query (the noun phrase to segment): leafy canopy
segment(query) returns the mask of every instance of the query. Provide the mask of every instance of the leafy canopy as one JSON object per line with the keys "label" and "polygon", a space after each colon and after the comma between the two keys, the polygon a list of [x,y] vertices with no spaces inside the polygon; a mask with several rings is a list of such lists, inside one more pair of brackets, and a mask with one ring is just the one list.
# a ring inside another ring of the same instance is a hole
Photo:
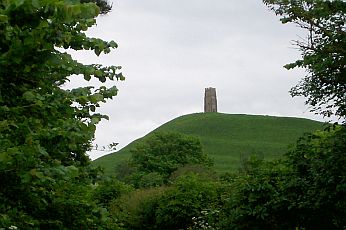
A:
{"label": "leafy canopy", "polygon": [[[99,223],[102,210],[97,208],[87,196],[88,186],[96,179],[97,173],[88,166],[90,161],[85,152],[90,149],[97,123],[106,116],[96,112],[96,107],[117,94],[117,88],[113,86],[109,88],[102,85],[98,89],[91,86],[67,90],[61,87],[71,78],[81,74],[88,82],[92,77],[102,82],[124,79],[119,66],[103,66],[99,64],[84,65],[73,59],[64,49],[83,50],[92,50],[97,55],[108,53],[118,45],[113,41],[107,42],[100,39],[87,37],[85,31],[96,23],[96,17],[99,13],[99,8],[93,3],[82,4],[77,1],[47,0],[1,0],[0,5],[0,154],[0,226],[15,225],[23,229],[63,229],[62,225],[69,229],[91,229]],[[80,204],[80,210],[75,209]],[[89,220],[82,222],[78,219]]]}
{"label": "leafy canopy", "polygon": [[221,229],[344,229],[346,225],[345,217],[346,213],[344,208],[346,204],[346,174],[344,169],[346,162],[345,148],[346,138],[346,130],[344,126],[330,127],[324,131],[318,131],[304,136],[297,141],[297,145],[288,153],[282,162],[265,162],[251,159],[248,170],[230,178],[230,190],[224,195],[225,199],[221,212]]}
{"label": "leafy canopy", "polygon": [[300,83],[291,89],[291,96],[302,96],[306,97],[306,104],[310,106],[312,111],[316,112],[328,117],[334,115],[344,118],[346,117],[346,38],[346,29],[345,25],[346,19],[346,2],[342,0],[263,0],[263,2],[273,10],[277,15],[281,16],[282,23],[294,23],[306,31],[307,35],[305,39],[295,42],[301,51],[302,55],[301,59],[285,66],[288,69],[299,67],[305,68],[307,73]]}
{"label": "leafy canopy", "polygon": [[137,145],[131,152],[132,153],[129,164],[132,169],[129,173],[129,179],[138,187],[148,187],[157,186],[167,182],[172,173],[181,167],[187,165],[200,164],[198,165],[210,166],[212,163],[211,159],[203,152],[201,143],[197,138],[177,133],[156,132]]}

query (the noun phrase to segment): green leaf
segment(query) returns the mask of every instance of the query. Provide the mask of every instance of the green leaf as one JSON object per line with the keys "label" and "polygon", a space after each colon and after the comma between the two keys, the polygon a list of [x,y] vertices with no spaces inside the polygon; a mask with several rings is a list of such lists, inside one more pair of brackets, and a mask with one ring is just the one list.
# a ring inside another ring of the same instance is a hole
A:
{"label": "green leaf", "polygon": [[16,7],[18,7],[24,4],[25,0],[15,0],[14,3]]}
{"label": "green leaf", "polygon": [[0,152],[0,163],[4,165],[11,160],[11,157],[5,152]]}
{"label": "green leaf", "polygon": [[33,169],[31,169],[29,173],[30,173],[30,175],[34,177],[36,175],[37,171],[37,169],[35,168]]}
{"label": "green leaf", "polygon": [[110,47],[114,48],[118,48],[118,44],[116,42],[112,41],[110,41],[109,44]]}
{"label": "green leaf", "polygon": [[117,79],[122,81],[126,79],[125,78],[122,73],[118,73],[120,74],[117,74]]}
{"label": "green leaf", "polygon": [[99,79],[102,83],[106,82],[106,78],[104,76],[100,76],[102,77],[99,77]]}
{"label": "green leaf", "polygon": [[95,76],[99,77],[103,76],[103,72],[101,70],[97,70],[94,72]]}
{"label": "green leaf", "polygon": [[101,119],[98,117],[92,117],[91,120],[90,124],[95,124],[99,123]]}
{"label": "green leaf", "polygon": [[84,78],[86,81],[90,81],[91,77],[90,75],[84,74]]}
{"label": "green leaf", "polygon": [[32,0],[32,2],[31,2],[33,7],[36,8],[40,8],[40,5],[39,0]]}
{"label": "green leaf", "polygon": [[97,56],[99,56],[100,55],[102,51],[99,47],[95,47],[94,51]]}
{"label": "green leaf", "polygon": [[42,147],[38,147],[40,148],[38,149],[40,154],[43,156],[48,157],[49,155],[46,150]]}
{"label": "green leaf", "polygon": [[66,168],[68,173],[71,178],[77,177],[79,174],[79,169],[76,167],[72,165],[71,166],[67,166]]}
{"label": "green leaf", "polygon": [[31,181],[32,180],[32,176],[30,174],[26,173],[27,174],[21,175],[21,183],[25,184]]}
{"label": "green leaf", "polygon": [[7,15],[0,14],[0,23],[7,23],[8,22],[8,18]]}
{"label": "green leaf", "polygon": [[95,94],[90,97],[90,101],[93,103],[96,103],[104,100],[104,98],[102,94],[97,93]]}
{"label": "green leaf", "polygon": [[29,174],[33,177],[40,178],[38,179],[44,178],[44,174],[36,169],[35,167],[33,170],[32,168],[29,172]]}
{"label": "green leaf", "polygon": [[35,105],[40,106],[38,107],[43,107],[44,105],[43,101],[41,100],[37,100],[35,103]]}
{"label": "green leaf", "polygon": [[0,121],[0,130],[3,130],[8,129],[9,125],[9,124],[8,120],[2,120],[4,121]]}
{"label": "green leaf", "polygon": [[30,91],[28,91],[23,94],[23,98],[28,101],[34,101],[36,99],[35,95]]}
{"label": "green leaf", "polygon": [[96,107],[93,105],[90,106],[90,111],[95,112],[96,111]]}

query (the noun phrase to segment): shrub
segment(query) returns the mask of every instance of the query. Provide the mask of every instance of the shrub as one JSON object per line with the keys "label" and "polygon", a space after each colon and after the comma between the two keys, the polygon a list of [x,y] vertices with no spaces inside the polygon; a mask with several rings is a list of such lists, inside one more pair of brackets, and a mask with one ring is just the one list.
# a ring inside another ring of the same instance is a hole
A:
{"label": "shrub", "polygon": [[218,193],[217,191],[218,183],[198,177],[198,175],[192,173],[179,177],[172,187],[161,197],[156,213],[156,225],[161,227],[159,229],[185,229],[193,225],[192,218],[200,215],[201,211],[212,208],[212,207],[217,205]]}
{"label": "shrub", "polygon": [[133,190],[132,186],[126,184],[115,179],[111,178],[106,178],[102,181],[101,181],[97,184],[95,189],[93,193],[93,197],[96,202],[103,207],[108,207],[110,202],[118,198],[123,194],[129,193],[129,192]]}
{"label": "shrub", "polygon": [[149,137],[142,143],[138,145],[133,149],[131,151],[132,155],[128,167],[122,166],[120,173],[131,172],[126,176],[125,180],[131,183],[138,188],[140,187],[157,186],[169,183],[169,178],[172,173],[179,168],[191,164],[199,164],[207,167],[212,165],[212,161],[202,150],[202,146],[200,142],[197,138],[176,133],[154,133],[154,135]]}
{"label": "shrub", "polygon": [[168,189],[164,187],[159,187],[157,188],[139,189],[132,192],[128,194],[123,195],[118,199],[113,201],[110,206],[110,211],[112,216],[120,221],[123,225],[124,229],[144,230],[159,229],[156,225],[156,210],[158,206],[160,199],[164,193]]}

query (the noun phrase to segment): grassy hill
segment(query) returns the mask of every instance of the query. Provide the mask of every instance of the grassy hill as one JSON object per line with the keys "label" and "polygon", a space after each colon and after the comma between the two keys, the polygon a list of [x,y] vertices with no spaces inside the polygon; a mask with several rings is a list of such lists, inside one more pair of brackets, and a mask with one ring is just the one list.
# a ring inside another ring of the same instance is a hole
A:
{"label": "grassy hill", "polygon": [[[256,115],[244,115],[213,113],[198,113],[179,117],[164,124],[152,132],[161,131],[179,132],[185,134],[197,136],[200,140],[205,151],[214,159],[216,171],[222,172],[238,169],[241,157],[247,157],[253,154],[257,154],[262,156],[266,159],[274,159],[278,158],[287,152],[288,146],[293,144],[303,133],[323,128],[323,123],[311,120],[299,118],[279,117]],[[107,174],[112,174],[116,165],[130,157],[130,149],[150,134],[133,142],[119,151],[102,157],[95,160],[93,164],[103,166]]]}

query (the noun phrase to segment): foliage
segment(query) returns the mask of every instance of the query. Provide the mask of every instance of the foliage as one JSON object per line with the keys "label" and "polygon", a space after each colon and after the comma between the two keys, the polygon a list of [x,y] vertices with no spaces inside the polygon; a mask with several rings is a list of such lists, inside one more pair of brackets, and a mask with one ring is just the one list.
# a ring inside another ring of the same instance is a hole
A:
{"label": "foliage", "polygon": [[1,213],[0,226],[4,227],[13,225],[23,229],[101,229],[109,226],[112,230],[117,226],[113,224],[113,220],[109,218],[106,210],[100,207],[93,201],[91,192],[92,190],[90,176],[90,172],[83,171],[87,168],[79,168],[72,166],[58,166],[50,168],[46,167],[43,170],[44,173],[31,170],[36,175],[25,178],[24,174],[22,180],[19,185],[13,185],[8,181],[8,177],[2,178],[1,184],[4,186],[0,200],[0,207]]}
{"label": "foliage", "polygon": [[[98,229],[103,226],[109,221],[107,211],[99,207],[93,201],[91,195],[92,187],[89,185],[81,184],[78,179],[73,180],[59,181],[59,187],[54,188],[55,195],[49,203],[48,207],[44,207],[44,204],[41,204],[41,207],[38,211],[36,207],[31,208],[36,211],[37,218],[41,218],[39,223],[40,229],[78,229],[82,228],[87,229]],[[30,206],[36,205],[34,202]]]}
{"label": "foliage", "polygon": [[282,185],[289,174],[287,168],[279,163],[270,163],[254,158],[250,158],[247,164],[247,170],[239,174],[228,179],[229,183],[229,188],[223,193],[222,200],[223,205],[220,215],[220,221],[219,225],[221,229],[293,229],[294,224],[291,219],[289,211],[285,208],[289,206],[288,202],[280,196],[285,196]]}
{"label": "foliage", "polygon": [[322,0],[298,0],[300,1],[292,0],[285,1],[279,0],[264,0],[263,2],[271,8],[276,14],[281,16],[282,23],[293,23],[304,29],[307,33],[307,39],[295,42],[302,52],[302,59],[296,61],[285,66],[288,69],[302,67],[307,69],[307,74],[299,84],[291,89],[291,96],[302,96],[306,97],[306,104],[312,106],[312,111],[322,114],[326,116],[330,116],[334,114],[342,118],[346,118],[346,86],[346,73],[345,69],[346,61],[346,29],[345,25],[346,19],[346,2],[342,0],[330,0],[326,1]]}
{"label": "foliage", "polygon": [[93,198],[96,202],[98,204],[102,206],[103,207],[108,208],[111,201],[116,199],[120,197],[122,194],[126,194],[132,191],[133,190],[132,186],[125,184],[122,182],[112,178],[107,177],[100,181],[99,181],[95,188],[93,192]]}
{"label": "foliage", "polygon": [[268,163],[261,160],[249,159],[247,170],[229,180],[230,189],[223,195],[225,204],[221,211],[221,229],[337,229],[342,229],[346,227],[345,217],[346,193],[346,175],[345,171],[346,159],[345,155],[346,131],[345,127],[339,126],[323,131],[319,131],[301,138],[294,149],[290,151],[285,161]]}
{"label": "foliage", "polygon": [[148,138],[144,143],[137,145],[135,149],[132,150],[131,164],[135,165],[139,171],[146,172],[157,172],[164,175],[169,175],[179,167],[189,163],[211,164],[209,160],[202,150],[202,146],[197,138],[186,136],[176,133],[155,133],[153,136]]}
{"label": "foliage", "polygon": [[116,212],[119,219],[125,223],[126,229],[344,229],[346,225],[344,218],[345,214],[346,177],[345,170],[346,160],[345,156],[346,130],[345,126],[332,126],[323,131],[317,131],[302,137],[287,155],[286,159],[279,161],[269,162],[260,157],[254,156],[243,160],[242,169],[237,173],[223,175],[221,184],[215,176],[202,168],[189,165],[180,168],[171,174],[172,184],[168,187],[159,187],[151,190],[141,189],[132,194],[128,194],[125,199],[120,199],[115,202],[120,204]]}
{"label": "foliage", "polygon": [[199,216],[201,211],[210,210],[217,204],[218,192],[219,183],[201,178],[197,174],[190,173],[190,174],[182,176],[173,184],[169,187],[162,187],[139,189],[131,193],[124,195],[118,199],[113,201],[111,205],[111,211],[112,215],[123,223],[125,229],[139,229],[143,230],[166,229],[186,229],[193,225],[193,217]]}
{"label": "foliage", "polygon": [[202,211],[201,211],[199,216],[197,217],[192,217],[192,226],[186,229],[189,230],[197,230],[206,229],[213,230],[217,230],[220,228],[211,225],[209,224],[210,220],[210,216],[218,216],[219,211],[217,210],[208,211],[210,210],[204,210]]}
{"label": "foliage", "polygon": [[149,173],[143,174],[140,178],[139,182],[138,183],[138,187],[143,188],[153,187],[157,187],[161,185],[165,184],[165,180],[164,176],[160,174],[157,172],[151,172]]}
{"label": "foliage", "polygon": [[345,208],[346,204],[346,172],[345,168],[346,162],[346,127],[342,126],[336,126],[320,132],[316,132],[299,140],[296,148],[289,153],[288,158],[288,164],[292,167],[293,175],[286,185],[286,193],[290,195],[290,205],[299,216],[299,220],[306,229],[344,229],[346,226],[346,222],[345,218],[346,214]]}
{"label": "foliage", "polygon": [[106,14],[110,12],[112,8],[112,4],[108,4],[110,3],[106,0],[82,0],[79,2],[84,3],[92,2],[96,3],[96,4],[100,9],[100,14]]}
{"label": "foliage", "polygon": [[162,197],[159,202],[158,208],[156,210],[156,222],[160,229],[186,229],[193,225],[193,217],[198,217],[203,210],[211,209],[217,205],[218,191],[219,183],[201,178],[195,174],[191,173],[178,178],[173,187],[166,192]]}
{"label": "foliage", "polygon": [[174,181],[180,177],[185,175],[193,173],[197,175],[198,175],[198,177],[202,179],[203,178],[206,180],[217,180],[218,178],[215,171],[210,168],[203,165],[197,164],[189,164],[179,168],[171,174],[170,179],[172,181]]}
{"label": "foliage", "polygon": [[115,218],[119,219],[122,224],[124,229],[131,230],[129,229],[143,230],[162,229],[156,225],[156,210],[159,204],[159,201],[167,189],[166,187],[156,187],[154,188],[149,188],[139,189],[127,194],[122,195],[119,199],[114,200],[111,204],[111,213]]}
{"label": "foliage", "polygon": [[91,169],[86,151],[90,149],[96,125],[105,116],[95,112],[99,105],[117,94],[116,86],[107,89],[104,85],[97,89],[90,87],[83,87],[67,90],[60,88],[73,76],[82,75],[87,81],[94,77],[102,82],[109,80],[123,80],[123,75],[117,71],[121,68],[116,66],[105,67],[99,64],[85,65],[74,60],[62,49],[93,50],[97,56],[102,52],[107,53],[118,45],[114,41],[108,42],[99,39],[86,37],[86,29],[95,24],[99,9],[94,3],[81,4],[76,1],[71,2],[58,0],[18,1],[6,0],[0,2],[0,112],[1,116],[0,127],[0,200],[0,224],[5,227],[16,226],[22,229],[37,229],[41,228],[58,229],[96,229],[106,225],[107,218],[101,218],[103,210],[95,205],[90,197],[89,187],[97,178],[98,170]]}
{"label": "foliage", "polygon": [[[164,176],[157,172],[149,172],[149,173],[137,171],[134,167],[132,167],[129,165],[124,165],[124,167],[118,168],[117,169],[117,177],[119,180],[131,185],[135,187],[136,188],[141,188],[158,187],[167,183],[167,179]],[[123,169],[126,167],[130,169],[131,169],[129,174],[121,174],[123,173],[119,171],[119,169]],[[123,177],[120,176],[123,175]]]}
{"label": "foliage", "polygon": [[248,156],[241,155],[241,163],[239,168],[239,172],[242,174],[251,174],[256,173],[255,170],[260,168],[257,166],[260,166],[264,161],[263,153],[253,153],[252,155]]}
{"label": "foliage", "polygon": [[171,174],[180,167],[189,164],[199,164],[209,166],[213,163],[202,150],[202,146],[197,138],[191,137],[176,133],[155,133],[146,139],[143,143],[139,144],[131,151],[132,153],[131,159],[129,165],[135,168],[136,171],[130,175],[131,179],[138,188],[141,184],[146,187],[150,185],[150,178],[153,178],[152,185],[161,185],[157,182],[167,183]]}

